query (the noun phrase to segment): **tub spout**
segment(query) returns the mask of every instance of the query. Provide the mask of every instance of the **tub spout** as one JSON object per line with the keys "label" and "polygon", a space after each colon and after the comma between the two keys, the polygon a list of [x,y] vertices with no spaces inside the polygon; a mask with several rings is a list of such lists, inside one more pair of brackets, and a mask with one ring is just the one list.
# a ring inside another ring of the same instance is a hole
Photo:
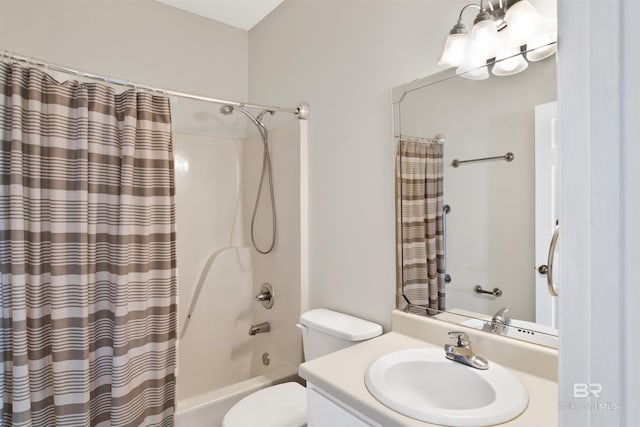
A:
{"label": "tub spout", "polygon": [[265,333],[270,331],[270,323],[268,322],[264,322],[254,325],[252,324],[249,330],[249,336],[253,336],[260,333]]}

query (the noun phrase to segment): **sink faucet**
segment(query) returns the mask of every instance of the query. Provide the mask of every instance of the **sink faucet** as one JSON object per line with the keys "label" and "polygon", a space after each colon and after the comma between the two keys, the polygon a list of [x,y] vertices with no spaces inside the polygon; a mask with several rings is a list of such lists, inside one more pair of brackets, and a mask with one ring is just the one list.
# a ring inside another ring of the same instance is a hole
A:
{"label": "sink faucet", "polygon": [[450,338],[456,339],[456,345],[446,344],[443,346],[446,354],[446,358],[478,369],[485,370],[489,368],[488,361],[483,357],[476,354],[472,351],[469,337],[464,332],[452,331],[448,333]]}
{"label": "sink faucet", "polygon": [[510,309],[506,308],[502,308],[496,312],[492,318],[490,326],[490,330],[495,333],[502,334],[505,332],[505,327],[511,324],[511,319],[508,313]]}

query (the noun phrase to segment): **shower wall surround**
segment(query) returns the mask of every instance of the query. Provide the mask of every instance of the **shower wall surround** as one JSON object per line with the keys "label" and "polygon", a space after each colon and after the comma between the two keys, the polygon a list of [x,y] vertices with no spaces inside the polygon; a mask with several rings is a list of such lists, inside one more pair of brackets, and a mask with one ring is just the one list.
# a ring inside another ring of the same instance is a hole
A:
{"label": "shower wall surround", "polygon": [[[234,138],[212,138],[207,136],[176,133],[175,139],[177,195],[178,265],[180,300],[179,308],[180,330],[184,322],[198,280],[209,257],[216,254],[204,282],[187,330],[179,345],[178,400],[185,399],[263,374],[283,364],[297,365],[301,361],[299,333],[295,327],[300,311],[300,154],[301,126],[298,120],[269,131],[278,224],[277,244],[272,254],[260,255],[251,247],[249,229],[251,211],[255,200],[262,158],[263,143],[258,135]],[[256,220],[256,239],[259,244],[271,237],[270,199],[263,196]],[[271,282],[276,294],[275,305],[268,311],[254,298],[263,282]],[[248,336],[251,323],[271,322],[271,333]],[[270,364],[265,367],[261,358],[264,352],[269,354]]]}
{"label": "shower wall surround", "polygon": [[[271,332],[252,337],[255,355],[252,361],[252,374],[264,374],[268,368],[262,364],[261,355],[267,351],[273,365],[284,363],[296,366],[302,361],[302,348],[300,331],[296,327],[300,313],[306,309],[305,304],[307,290],[302,274],[301,198],[303,189],[301,185],[301,151],[306,135],[306,122],[289,118],[289,123],[276,128],[269,127],[271,116],[267,115],[263,120],[269,131],[269,143],[272,166],[278,229],[274,251],[266,255],[261,255],[251,248],[251,258],[253,270],[253,285],[251,299],[251,315],[254,323],[269,321],[271,325]],[[243,220],[245,244],[250,247],[249,225],[261,171],[263,144],[259,135],[253,135],[243,142]],[[259,247],[266,247],[271,240],[271,208],[265,179],[262,195],[256,218],[255,238]],[[264,281],[273,286],[276,297],[272,308],[268,311],[254,299]]]}
{"label": "shower wall surround", "polygon": [[[231,349],[234,342],[243,343],[248,327],[248,316],[238,323],[238,315],[242,315],[250,307],[251,293],[251,264],[249,248],[242,246],[240,215],[240,165],[242,154],[242,140],[197,136],[177,133],[175,137],[177,229],[178,234],[179,330],[183,327],[186,312],[205,262],[216,251],[234,247],[240,249],[229,249],[219,255],[209,271],[188,329],[179,343],[178,400],[188,397],[243,379],[249,373],[243,367],[250,363],[248,352],[231,360],[227,351],[217,349]],[[196,369],[203,366],[213,367],[210,369]],[[228,369],[214,369],[223,366]]]}

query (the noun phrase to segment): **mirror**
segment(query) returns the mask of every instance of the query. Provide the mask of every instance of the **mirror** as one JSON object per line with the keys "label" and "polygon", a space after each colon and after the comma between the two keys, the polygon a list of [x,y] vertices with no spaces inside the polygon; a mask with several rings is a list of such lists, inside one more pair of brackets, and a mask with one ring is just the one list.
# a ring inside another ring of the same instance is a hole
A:
{"label": "mirror", "polygon": [[[557,156],[547,153],[545,161],[536,150],[536,145],[553,143],[555,124],[554,105],[556,98],[556,59],[555,55],[540,62],[531,62],[526,71],[507,77],[492,76],[485,80],[470,80],[446,71],[394,88],[394,129],[397,144],[400,137],[425,137],[444,136],[443,177],[443,203],[450,208],[445,215],[445,249],[446,273],[452,280],[445,285],[446,313],[435,314],[440,318],[469,326],[488,329],[488,321],[502,308],[508,308],[514,337],[527,339],[537,334],[541,337],[557,335],[555,319],[557,299],[548,294],[545,276],[538,272],[538,267],[547,260],[536,261],[536,252],[544,253],[548,250],[556,214],[548,209],[557,206],[557,193],[536,183],[541,174],[557,174]],[[549,227],[536,226],[536,215],[549,223]],[[399,267],[398,280],[403,285],[403,270]],[[547,176],[543,185],[555,182]],[[397,215],[406,215],[399,206]],[[542,343],[554,347],[553,340]],[[399,260],[404,256],[400,249]]]}

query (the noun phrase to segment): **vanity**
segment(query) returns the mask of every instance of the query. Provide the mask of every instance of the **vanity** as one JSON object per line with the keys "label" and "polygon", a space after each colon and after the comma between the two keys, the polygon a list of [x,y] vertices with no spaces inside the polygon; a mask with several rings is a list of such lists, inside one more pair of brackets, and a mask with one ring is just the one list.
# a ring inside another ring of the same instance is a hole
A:
{"label": "vanity", "polygon": [[[365,375],[370,366],[380,358],[391,353],[408,349],[432,349],[440,352],[445,361],[444,344],[453,343],[448,333],[452,331],[460,331],[468,335],[474,352],[487,358],[490,365],[497,364],[507,369],[525,389],[528,396],[528,402],[523,412],[509,421],[493,425],[524,426],[557,426],[557,366],[558,354],[556,349],[483,332],[461,325],[456,325],[427,317],[416,316],[395,309],[392,315],[392,331],[379,337],[311,361],[301,364],[298,374],[308,382],[308,426],[313,427],[362,427],[366,426],[387,427],[414,426],[424,427],[443,424],[431,424],[396,412],[378,401],[370,392],[365,383]],[[470,423],[468,419],[464,424],[450,423],[445,425],[488,425]],[[429,384],[425,382],[424,387],[438,388],[441,383]],[[454,386],[464,388],[464,382]],[[460,365],[466,369],[475,369],[467,366]]]}

